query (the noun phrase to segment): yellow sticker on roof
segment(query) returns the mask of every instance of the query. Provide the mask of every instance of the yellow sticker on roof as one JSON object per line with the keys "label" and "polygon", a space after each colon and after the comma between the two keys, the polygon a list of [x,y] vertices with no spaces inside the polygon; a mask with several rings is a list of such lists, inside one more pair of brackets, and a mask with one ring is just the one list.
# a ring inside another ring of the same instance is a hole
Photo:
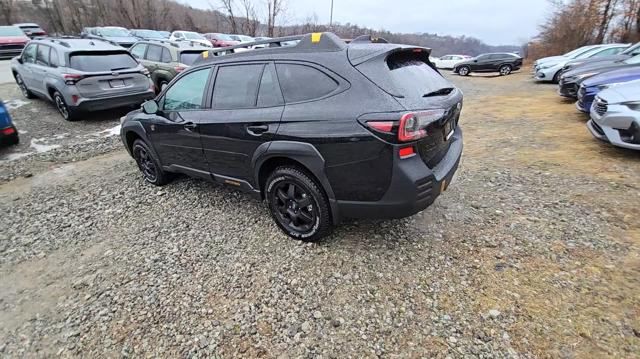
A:
{"label": "yellow sticker on roof", "polygon": [[320,42],[321,37],[322,33],[312,33],[311,36],[311,41],[312,43],[316,43]]}
{"label": "yellow sticker on roof", "polygon": [[208,51],[204,51],[202,54],[203,58],[206,58],[204,59],[208,58],[209,54],[209,53]]}

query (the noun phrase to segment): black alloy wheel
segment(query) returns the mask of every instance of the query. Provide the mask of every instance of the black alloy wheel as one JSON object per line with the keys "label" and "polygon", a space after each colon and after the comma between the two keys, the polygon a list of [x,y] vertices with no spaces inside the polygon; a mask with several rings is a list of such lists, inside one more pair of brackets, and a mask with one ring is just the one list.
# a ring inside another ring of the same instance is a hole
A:
{"label": "black alloy wheel", "polygon": [[133,156],[145,180],[146,181],[152,184],[160,186],[167,183],[167,176],[162,169],[149,148],[146,143],[138,139],[133,143],[132,152]]}
{"label": "black alloy wheel", "polygon": [[296,239],[306,241],[315,241],[327,235],[331,229],[331,221],[328,204],[324,193],[316,183],[302,170],[292,167],[279,167],[271,174],[266,184],[266,197],[272,216],[280,228],[287,234]]}

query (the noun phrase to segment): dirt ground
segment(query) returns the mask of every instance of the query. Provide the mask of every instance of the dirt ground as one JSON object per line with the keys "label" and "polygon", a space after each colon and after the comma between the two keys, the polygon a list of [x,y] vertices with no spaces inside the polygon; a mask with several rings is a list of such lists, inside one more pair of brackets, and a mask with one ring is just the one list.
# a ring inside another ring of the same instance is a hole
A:
{"label": "dirt ground", "polygon": [[[506,77],[480,76],[450,78],[466,95],[461,124],[466,145],[457,179],[432,207],[411,218],[394,221],[346,221],[330,238],[318,244],[302,245],[281,234],[268,217],[265,206],[243,195],[196,180],[181,178],[160,190],[142,182],[133,163],[109,131],[117,122],[117,116],[104,115],[80,124],[59,123],[51,106],[34,99],[12,110],[20,128],[27,128],[33,138],[47,138],[59,147],[41,153],[26,140],[19,148],[0,150],[0,209],[3,231],[0,235],[0,355],[8,357],[35,356],[354,357],[473,357],[626,358],[640,356],[640,153],[611,147],[592,138],[585,125],[587,118],[556,94],[554,86],[534,83],[523,71]],[[19,93],[13,84],[0,86],[0,97],[17,100]],[[55,139],[60,126],[68,135]]]}

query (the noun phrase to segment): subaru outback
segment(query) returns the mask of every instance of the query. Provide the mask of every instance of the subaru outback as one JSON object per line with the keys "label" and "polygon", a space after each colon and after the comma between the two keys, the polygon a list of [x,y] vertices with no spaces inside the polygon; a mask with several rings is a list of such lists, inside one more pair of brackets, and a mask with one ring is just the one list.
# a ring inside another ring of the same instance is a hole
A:
{"label": "subaru outback", "polygon": [[138,105],[155,96],[155,88],[149,77],[149,72],[141,65],[123,48],[101,41],[88,39],[54,38],[47,38],[39,40],[31,40],[20,56],[12,59],[11,66],[13,75],[23,95],[27,98],[39,97],[52,101],[65,120],[72,121],[80,119],[83,112]]}
{"label": "subaru outback", "polygon": [[315,33],[302,36],[258,41],[250,45],[300,40],[296,45],[284,47],[275,46],[223,56],[213,56],[217,49],[204,52],[194,66],[183,72],[159,95],[122,119],[121,138],[148,183],[163,185],[169,181],[172,173],[182,173],[239,189],[265,201],[276,224],[288,235],[298,240],[315,241],[325,236],[344,218],[398,218],[410,216],[428,207],[449,185],[460,161],[463,146],[461,130],[458,125],[463,99],[462,92],[441,76],[429,60],[430,49],[389,43],[383,40],[360,37],[348,44],[332,33]]}
{"label": "subaru outback", "polygon": [[186,69],[199,57],[202,52],[211,49],[195,43],[187,42],[176,42],[160,40],[149,40],[136,42],[130,49],[131,54],[144,66],[149,70],[153,82],[158,90],[163,90],[176,75]]}

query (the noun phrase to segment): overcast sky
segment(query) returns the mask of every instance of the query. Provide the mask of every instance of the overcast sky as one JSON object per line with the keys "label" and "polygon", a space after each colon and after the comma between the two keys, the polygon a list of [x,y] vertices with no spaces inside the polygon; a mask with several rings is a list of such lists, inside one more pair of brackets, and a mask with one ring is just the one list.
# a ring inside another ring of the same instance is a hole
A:
{"label": "overcast sky", "polygon": [[[383,29],[395,32],[425,32],[446,35],[464,35],[476,37],[491,45],[510,44],[518,44],[537,33],[537,27],[544,19],[549,9],[548,0],[530,0],[524,1],[502,0],[334,0],[334,21],[342,23],[351,23],[376,29]],[[331,0],[287,0],[287,24],[299,23],[309,16],[317,14],[320,23],[329,23]],[[194,7],[211,8],[210,4],[219,5],[219,0],[179,0]],[[257,8],[266,14],[266,0],[253,0]]]}

